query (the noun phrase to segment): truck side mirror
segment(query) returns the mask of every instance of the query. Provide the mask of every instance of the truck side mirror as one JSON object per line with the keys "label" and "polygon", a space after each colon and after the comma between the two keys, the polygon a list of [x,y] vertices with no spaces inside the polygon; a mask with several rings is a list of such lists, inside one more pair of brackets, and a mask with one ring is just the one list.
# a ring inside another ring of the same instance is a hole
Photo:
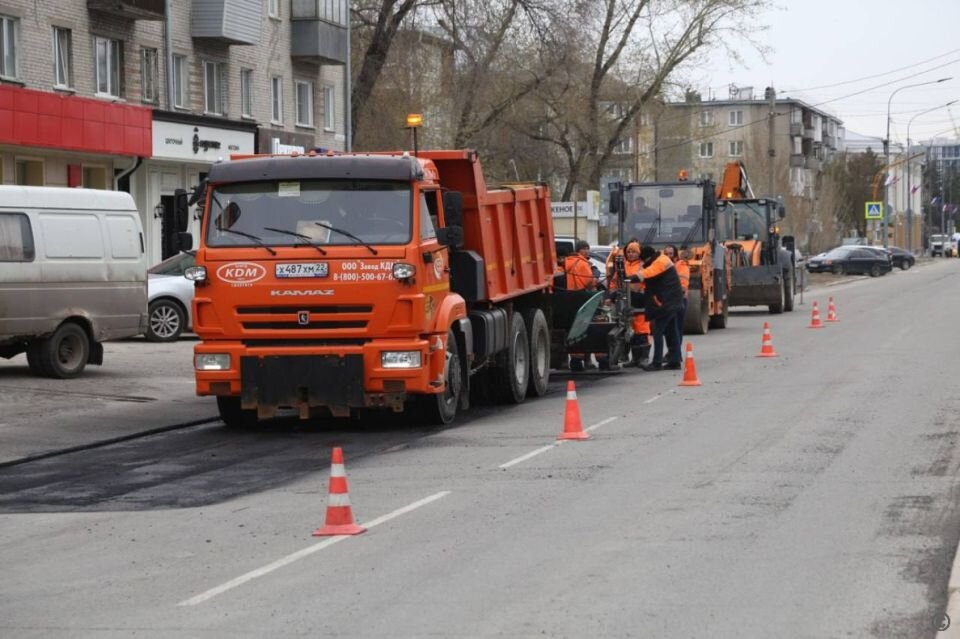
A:
{"label": "truck side mirror", "polygon": [[189,222],[190,218],[187,191],[183,189],[176,189],[174,192],[174,216],[176,229],[180,232],[186,232],[189,227]]}
{"label": "truck side mirror", "polygon": [[463,227],[459,226],[448,226],[448,227],[437,229],[437,239],[440,244],[451,248],[459,248],[463,246],[464,238]]}
{"label": "truck side mirror", "polygon": [[795,236],[782,236],[781,241],[785,249],[794,254],[796,250]]}
{"label": "truck side mirror", "polygon": [[457,191],[444,191],[443,196],[444,220],[444,226],[447,227],[457,226],[462,228],[463,224],[463,198],[461,193]]}
{"label": "truck side mirror", "polygon": [[609,213],[612,215],[618,215],[622,212],[623,206],[622,197],[622,193],[619,189],[615,190],[611,189],[609,196]]}
{"label": "truck side mirror", "polygon": [[193,247],[193,239],[192,234],[185,232],[179,232],[176,237],[177,251],[190,251]]}
{"label": "truck side mirror", "polygon": [[786,210],[784,205],[780,204],[777,209],[779,218],[783,220],[786,216]]}
{"label": "truck side mirror", "polygon": [[193,206],[204,199],[205,192],[207,185],[207,180],[205,177],[198,185],[194,187],[193,191],[188,200],[188,206]]}

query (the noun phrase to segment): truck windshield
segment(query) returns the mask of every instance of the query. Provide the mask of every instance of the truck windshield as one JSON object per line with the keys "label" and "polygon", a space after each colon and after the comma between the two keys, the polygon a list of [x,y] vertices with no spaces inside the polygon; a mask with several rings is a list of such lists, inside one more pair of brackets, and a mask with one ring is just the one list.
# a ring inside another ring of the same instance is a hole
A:
{"label": "truck windshield", "polygon": [[755,202],[742,202],[720,201],[718,205],[717,235],[720,241],[737,240],[753,240],[768,241],[769,235],[766,205]]}
{"label": "truck windshield", "polygon": [[410,242],[412,229],[412,190],[406,182],[365,181],[302,180],[287,182],[264,182],[225,184],[215,187],[211,196],[210,221],[206,235],[206,245],[213,247],[236,246],[254,246],[260,243],[242,234],[256,236],[267,246],[288,246],[305,245],[306,238],[314,245],[400,245]]}
{"label": "truck windshield", "polygon": [[626,213],[624,230],[625,240],[636,239],[642,244],[698,244],[705,241],[703,214],[703,191],[702,186],[692,183],[688,185],[652,186],[634,186],[626,191],[625,196]]}

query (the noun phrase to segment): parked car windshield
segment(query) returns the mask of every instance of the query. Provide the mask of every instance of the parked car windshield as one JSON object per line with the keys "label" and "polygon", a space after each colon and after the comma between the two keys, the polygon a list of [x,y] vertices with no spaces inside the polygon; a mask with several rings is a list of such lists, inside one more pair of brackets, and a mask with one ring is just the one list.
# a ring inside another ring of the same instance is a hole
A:
{"label": "parked car windshield", "polygon": [[195,251],[183,252],[168,258],[148,269],[148,274],[167,275],[182,275],[186,269],[195,265]]}
{"label": "parked car windshield", "polygon": [[303,245],[306,241],[320,245],[351,245],[360,242],[371,244],[405,244],[410,241],[412,229],[412,192],[409,184],[402,182],[346,180],[302,180],[287,182],[258,182],[220,185],[214,189],[211,200],[211,213],[206,236],[208,246],[255,246],[258,239],[268,246],[286,246]]}

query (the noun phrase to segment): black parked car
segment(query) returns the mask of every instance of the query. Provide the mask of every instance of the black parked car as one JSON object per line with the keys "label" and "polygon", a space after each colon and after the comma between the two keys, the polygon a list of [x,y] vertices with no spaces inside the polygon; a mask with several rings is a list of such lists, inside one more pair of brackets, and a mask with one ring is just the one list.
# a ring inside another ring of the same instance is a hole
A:
{"label": "black parked car", "polygon": [[862,246],[849,245],[835,248],[824,254],[812,258],[807,261],[807,271],[812,272],[831,272],[837,274],[868,274],[874,277],[882,275],[891,271],[892,267],[889,255],[882,251]]}
{"label": "black parked car", "polygon": [[916,258],[912,253],[904,249],[897,247],[888,247],[887,250],[891,255],[891,259],[893,266],[898,267],[902,270],[906,270],[910,268],[915,264]]}

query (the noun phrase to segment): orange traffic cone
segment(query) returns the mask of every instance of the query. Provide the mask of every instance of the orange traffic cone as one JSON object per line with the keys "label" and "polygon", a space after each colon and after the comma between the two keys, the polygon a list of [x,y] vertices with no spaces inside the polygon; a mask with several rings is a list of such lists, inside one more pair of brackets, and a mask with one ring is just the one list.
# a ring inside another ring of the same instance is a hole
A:
{"label": "orange traffic cone", "polygon": [[839,322],[837,314],[835,305],[832,297],[829,297],[828,306],[828,311],[827,322]]}
{"label": "orange traffic cone", "polygon": [[341,447],[334,447],[332,454],[332,458],[329,488],[329,495],[325,525],[312,533],[313,536],[355,535],[365,532],[366,528],[357,525],[354,521],[348,493],[348,487],[344,464],[342,451]]}
{"label": "orange traffic cone", "polygon": [[582,440],[589,439],[590,435],[584,431],[580,414],[574,381],[568,380],[563,432],[558,436],[558,440]]}
{"label": "orange traffic cone", "polygon": [[812,311],[811,322],[808,326],[808,328],[824,328],[824,325],[821,321],[817,302],[814,300]]}
{"label": "orange traffic cone", "polygon": [[683,378],[679,386],[701,386],[702,384],[697,375],[693,352],[693,347],[692,343],[688,342],[686,348],[686,355]]}
{"label": "orange traffic cone", "polygon": [[772,339],[768,323],[765,321],[763,327],[762,344],[761,350],[757,357],[765,357],[763,358],[777,357],[777,354],[774,350],[772,343]]}

